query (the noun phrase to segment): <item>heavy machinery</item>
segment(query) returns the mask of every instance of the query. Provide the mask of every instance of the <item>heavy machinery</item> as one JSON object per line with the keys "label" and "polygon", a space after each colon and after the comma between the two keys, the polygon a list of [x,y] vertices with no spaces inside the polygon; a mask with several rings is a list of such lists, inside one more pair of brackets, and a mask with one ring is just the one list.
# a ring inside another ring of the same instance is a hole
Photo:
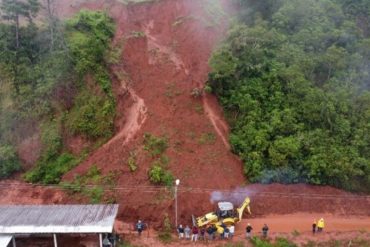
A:
{"label": "heavy machinery", "polygon": [[230,202],[218,202],[218,209],[214,212],[207,213],[206,215],[196,218],[193,215],[193,224],[198,227],[205,227],[213,224],[217,228],[221,227],[223,224],[227,226],[232,225],[240,221],[241,221],[245,208],[247,208],[248,213],[251,214],[250,208],[249,206],[250,202],[250,198],[246,197],[240,207],[235,210],[234,205]]}

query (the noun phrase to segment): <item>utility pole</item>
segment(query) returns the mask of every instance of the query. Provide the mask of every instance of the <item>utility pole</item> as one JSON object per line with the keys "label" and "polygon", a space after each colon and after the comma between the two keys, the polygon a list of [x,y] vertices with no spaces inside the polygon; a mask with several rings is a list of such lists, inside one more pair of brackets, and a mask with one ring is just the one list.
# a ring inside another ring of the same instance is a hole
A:
{"label": "utility pole", "polygon": [[180,183],[180,180],[178,179],[176,179],[175,184],[175,226],[177,229],[178,223],[178,208],[177,197],[177,193],[178,187]]}

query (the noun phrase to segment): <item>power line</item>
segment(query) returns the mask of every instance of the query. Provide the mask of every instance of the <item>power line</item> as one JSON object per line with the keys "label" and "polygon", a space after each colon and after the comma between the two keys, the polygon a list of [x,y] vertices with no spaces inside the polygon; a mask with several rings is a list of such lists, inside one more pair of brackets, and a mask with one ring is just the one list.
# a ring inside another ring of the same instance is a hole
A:
{"label": "power line", "polygon": [[[233,190],[222,190],[207,188],[179,187],[178,193],[193,193],[200,194],[217,192],[219,194],[215,197],[228,198],[232,198],[248,196],[255,198],[263,197],[276,198],[288,198],[292,199],[299,198],[322,199],[364,200],[370,200],[370,196],[364,195],[347,195],[329,194],[307,193],[283,192],[274,192],[251,190],[244,188]],[[171,188],[164,186],[149,186],[143,185],[133,186],[120,186],[98,185],[91,184],[85,185],[79,185],[67,184],[63,185],[57,184],[48,185],[30,184],[8,183],[0,183],[0,189],[7,189],[11,188],[22,189],[28,189],[34,187],[39,187],[45,189],[70,190],[92,190],[99,187],[105,191],[115,191],[131,193],[137,192],[144,193],[172,192]]]}

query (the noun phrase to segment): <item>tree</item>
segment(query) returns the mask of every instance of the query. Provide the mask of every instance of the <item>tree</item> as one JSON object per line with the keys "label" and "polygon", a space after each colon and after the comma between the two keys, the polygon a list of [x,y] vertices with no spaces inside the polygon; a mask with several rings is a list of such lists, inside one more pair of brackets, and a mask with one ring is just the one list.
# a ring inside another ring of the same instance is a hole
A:
{"label": "tree", "polygon": [[18,49],[20,44],[19,38],[20,18],[23,18],[21,17],[27,18],[29,22],[32,22],[32,20],[37,14],[39,10],[40,6],[38,2],[38,0],[29,0],[25,1],[17,0],[3,0],[1,5],[1,9],[3,14],[2,18],[13,23],[15,32],[16,49]]}

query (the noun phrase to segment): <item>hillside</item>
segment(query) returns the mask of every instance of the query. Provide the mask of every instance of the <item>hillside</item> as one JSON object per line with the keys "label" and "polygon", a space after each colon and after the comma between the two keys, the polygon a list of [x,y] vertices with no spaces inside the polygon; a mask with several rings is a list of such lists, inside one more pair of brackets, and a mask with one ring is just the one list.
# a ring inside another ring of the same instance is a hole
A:
{"label": "hillside", "polygon": [[[119,220],[132,222],[140,218],[156,226],[162,224],[166,214],[174,220],[173,188],[167,186],[175,177],[181,180],[179,191],[179,214],[181,222],[190,222],[190,215],[201,215],[213,208],[213,200],[229,199],[238,204],[247,195],[251,196],[253,217],[272,214],[289,214],[295,212],[328,213],[357,216],[369,216],[370,199],[327,186],[260,184],[249,185],[243,171],[243,162],[231,152],[229,142],[229,129],[221,107],[214,95],[207,93],[198,95],[197,91],[205,86],[210,70],[208,63],[213,51],[226,36],[230,16],[235,10],[229,1],[167,0],[125,4],[119,1],[108,0],[86,1],[75,1],[59,0],[56,7],[59,17],[65,19],[71,17],[82,9],[97,10],[106,10],[115,22],[116,28],[112,42],[118,53],[118,60],[111,64],[108,69],[111,80],[116,112],[112,137],[96,148],[81,162],[63,176],[62,181],[65,190],[31,185],[21,182],[19,176],[0,183],[0,203],[66,203],[106,201],[117,201],[120,205]],[[73,153],[78,154],[89,141],[76,135],[65,139],[66,146]],[[24,148],[32,155],[32,144]]]}

